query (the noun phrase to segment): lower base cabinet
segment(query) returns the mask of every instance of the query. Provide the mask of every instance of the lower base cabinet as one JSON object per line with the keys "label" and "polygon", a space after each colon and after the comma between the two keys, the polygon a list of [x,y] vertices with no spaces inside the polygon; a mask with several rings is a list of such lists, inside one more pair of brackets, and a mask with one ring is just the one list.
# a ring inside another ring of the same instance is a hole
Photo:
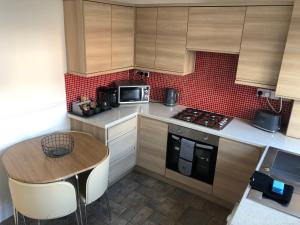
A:
{"label": "lower base cabinet", "polygon": [[133,169],[136,164],[136,152],[134,148],[131,152],[130,152],[124,157],[118,160],[111,162],[110,161],[109,172],[109,185],[111,185],[116,182],[125,175],[132,169]]}
{"label": "lower base cabinet", "polygon": [[167,146],[168,128],[168,124],[163,122],[147,118],[141,116],[139,119],[139,129],[138,144],[137,165],[150,171],[161,175],[165,175],[166,165],[166,152]]}
{"label": "lower base cabinet", "polygon": [[71,130],[75,130],[90,133],[101,141],[106,144],[109,150],[110,157],[109,174],[109,185],[113,184],[129,172],[136,164],[136,157],[137,135],[137,121],[136,117],[134,117],[107,129],[99,127],[80,121],[74,119],[70,119],[71,123]]}
{"label": "lower base cabinet", "polygon": [[213,189],[213,193],[215,196],[228,202],[234,204],[241,199],[244,192],[249,182],[249,179],[254,172],[262,151],[262,149],[258,147],[241,143],[226,139],[220,138],[217,161]]}

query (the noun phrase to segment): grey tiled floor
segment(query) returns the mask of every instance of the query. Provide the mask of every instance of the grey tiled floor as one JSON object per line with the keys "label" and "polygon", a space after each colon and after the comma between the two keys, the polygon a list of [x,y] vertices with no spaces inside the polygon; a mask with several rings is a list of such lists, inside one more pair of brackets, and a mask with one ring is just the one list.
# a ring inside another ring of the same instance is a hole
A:
{"label": "grey tiled floor", "polygon": [[[134,171],[109,188],[109,194],[112,213],[112,218],[111,225],[225,225],[226,217],[231,212],[227,209],[177,188],[140,173]],[[109,224],[104,200],[100,199],[99,201],[88,206],[88,224],[91,225]],[[49,221],[42,221],[42,224],[51,224],[55,225],[68,224],[76,224],[74,215],[65,218]],[[11,218],[0,224],[1,225],[13,225],[13,219]],[[38,223],[28,220],[26,224],[36,224]]]}

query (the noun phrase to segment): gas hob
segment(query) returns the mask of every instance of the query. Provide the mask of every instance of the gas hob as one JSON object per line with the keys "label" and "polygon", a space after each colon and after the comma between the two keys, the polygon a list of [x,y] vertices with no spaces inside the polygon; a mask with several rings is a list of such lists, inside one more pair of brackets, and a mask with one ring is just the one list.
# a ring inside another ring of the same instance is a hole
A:
{"label": "gas hob", "polygon": [[172,118],[200,125],[218,130],[221,130],[234,118],[223,115],[205,111],[200,110],[191,108],[186,108],[186,109],[180,112],[174,116]]}

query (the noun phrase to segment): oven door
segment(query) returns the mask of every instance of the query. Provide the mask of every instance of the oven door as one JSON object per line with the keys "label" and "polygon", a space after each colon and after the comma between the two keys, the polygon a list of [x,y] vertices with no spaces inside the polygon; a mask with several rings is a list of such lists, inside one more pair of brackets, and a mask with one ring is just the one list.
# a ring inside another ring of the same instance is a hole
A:
{"label": "oven door", "polygon": [[215,169],[217,154],[217,147],[215,146],[209,145],[202,143],[196,143],[195,150],[193,165],[193,170],[192,177],[207,183],[209,184],[213,184]]}
{"label": "oven door", "polygon": [[140,87],[128,87],[120,86],[119,89],[119,102],[120,104],[125,103],[129,103],[140,102],[142,98],[142,88]]}

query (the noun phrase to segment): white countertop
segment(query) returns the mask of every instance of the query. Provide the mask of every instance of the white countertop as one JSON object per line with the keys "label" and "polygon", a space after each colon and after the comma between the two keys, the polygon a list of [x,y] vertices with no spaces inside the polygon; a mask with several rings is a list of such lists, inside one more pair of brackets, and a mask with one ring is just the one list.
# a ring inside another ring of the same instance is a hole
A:
{"label": "white countertop", "polygon": [[[201,131],[248,144],[266,148],[270,146],[300,155],[300,139],[290,138],[281,133],[272,134],[258,129],[251,125],[250,121],[234,118],[224,129],[220,131],[190,123],[170,118],[187,107],[179,105],[172,107],[168,107],[158,103],[148,103],[150,104],[124,105],[106,112],[104,112],[89,118],[85,118],[69,114],[69,117],[89,124],[103,128],[109,128],[121,122],[129,119],[139,114],[151,118]],[[300,219],[278,211],[274,209],[267,207],[246,198],[249,190],[248,186],[232,221],[231,225],[300,225]]]}
{"label": "white countertop", "polygon": [[170,118],[187,107],[179,105],[172,107],[168,107],[159,103],[150,103],[148,104],[124,105],[88,118],[83,118],[69,113],[69,117],[96,126],[103,128],[108,128],[139,114],[145,116],[162,121],[179,125],[211,134],[245,143],[257,146],[265,147],[270,146],[298,154],[300,155],[300,139],[290,138],[280,133],[276,133],[274,134],[263,131],[252,126],[249,121],[235,118],[222,130],[220,131],[209,128],[186,122]]}

